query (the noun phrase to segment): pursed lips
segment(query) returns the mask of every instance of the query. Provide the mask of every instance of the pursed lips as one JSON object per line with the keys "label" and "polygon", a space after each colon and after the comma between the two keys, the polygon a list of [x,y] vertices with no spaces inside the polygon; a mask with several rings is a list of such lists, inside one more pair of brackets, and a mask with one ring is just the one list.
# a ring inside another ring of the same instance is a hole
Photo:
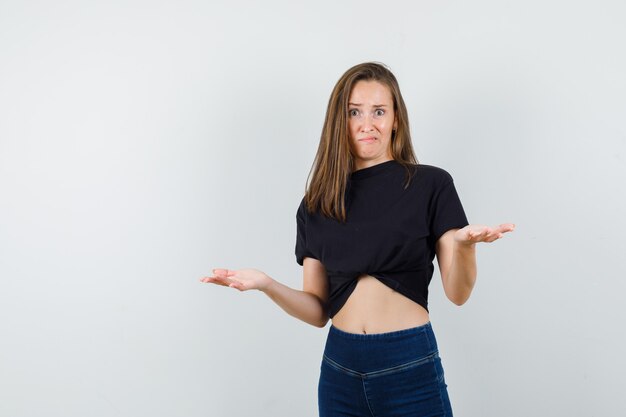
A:
{"label": "pursed lips", "polygon": [[374,137],[368,137],[366,138],[358,139],[359,142],[371,143],[375,141],[377,139]]}

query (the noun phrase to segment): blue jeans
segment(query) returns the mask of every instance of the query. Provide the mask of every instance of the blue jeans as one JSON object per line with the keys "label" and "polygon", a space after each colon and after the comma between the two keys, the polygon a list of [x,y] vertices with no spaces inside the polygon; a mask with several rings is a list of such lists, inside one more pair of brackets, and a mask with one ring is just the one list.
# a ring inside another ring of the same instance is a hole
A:
{"label": "blue jeans", "polygon": [[345,332],[331,325],[327,339],[321,366],[318,394],[319,417],[355,416],[370,417],[386,417],[405,416],[416,417],[453,416],[445,382],[443,370],[431,324],[427,324],[409,329],[379,334],[358,334]]}

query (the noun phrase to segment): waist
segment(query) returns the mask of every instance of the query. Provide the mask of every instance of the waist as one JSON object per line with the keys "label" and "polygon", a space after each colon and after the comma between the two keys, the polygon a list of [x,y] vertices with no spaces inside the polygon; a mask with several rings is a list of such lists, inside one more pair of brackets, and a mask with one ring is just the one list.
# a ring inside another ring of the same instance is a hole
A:
{"label": "waist", "polygon": [[350,369],[360,372],[371,372],[411,362],[421,358],[426,358],[438,353],[437,343],[430,322],[425,324],[407,329],[397,331],[373,334],[358,334],[345,332],[332,325],[329,330],[324,352],[325,357]]}
{"label": "waist", "polygon": [[368,275],[361,275],[358,280],[356,286],[342,307],[332,318],[332,323],[336,328],[349,333],[366,334],[387,333],[411,328],[423,325],[429,322],[429,316],[427,310],[419,304],[384,284],[375,277]]}

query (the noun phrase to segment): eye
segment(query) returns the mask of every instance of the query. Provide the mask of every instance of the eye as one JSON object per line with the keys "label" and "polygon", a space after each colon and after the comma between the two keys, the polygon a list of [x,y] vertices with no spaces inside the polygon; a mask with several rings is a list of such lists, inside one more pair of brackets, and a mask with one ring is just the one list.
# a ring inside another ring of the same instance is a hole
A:
{"label": "eye", "polygon": [[359,110],[357,109],[350,109],[349,112],[349,116],[351,117],[355,117],[359,116]]}
{"label": "eye", "polygon": [[380,117],[384,116],[385,112],[383,109],[376,109],[374,113],[376,115],[374,116]]}

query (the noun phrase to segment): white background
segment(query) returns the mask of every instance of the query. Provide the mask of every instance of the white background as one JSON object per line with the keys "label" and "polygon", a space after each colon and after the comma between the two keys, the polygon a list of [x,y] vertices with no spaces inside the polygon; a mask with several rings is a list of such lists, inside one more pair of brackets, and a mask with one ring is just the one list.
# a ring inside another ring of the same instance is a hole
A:
{"label": "white background", "polygon": [[370,60],[386,62],[398,77],[409,111],[414,143],[421,162],[442,167],[452,174],[471,223],[515,222],[519,228],[500,242],[479,247],[479,280],[471,300],[460,309],[444,299],[438,274],[431,285],[431,317],[438,337],[456,417],[596,416],[625,415],[624,379],[626,267],[624,261],[626,152],[626,5],[621,1],[313,1],[216,2],[198,1],[0,1],[0,417],[141,416],[316,416],[319,366],[327,329],[316,329],[285,314],[263,294],[201,284],[198,279],[216,267],[254,267],[295,288],[301,288],[302,271],[295,261],[295,215],[318,143],[327,100],[335,81],[351,65]]}

